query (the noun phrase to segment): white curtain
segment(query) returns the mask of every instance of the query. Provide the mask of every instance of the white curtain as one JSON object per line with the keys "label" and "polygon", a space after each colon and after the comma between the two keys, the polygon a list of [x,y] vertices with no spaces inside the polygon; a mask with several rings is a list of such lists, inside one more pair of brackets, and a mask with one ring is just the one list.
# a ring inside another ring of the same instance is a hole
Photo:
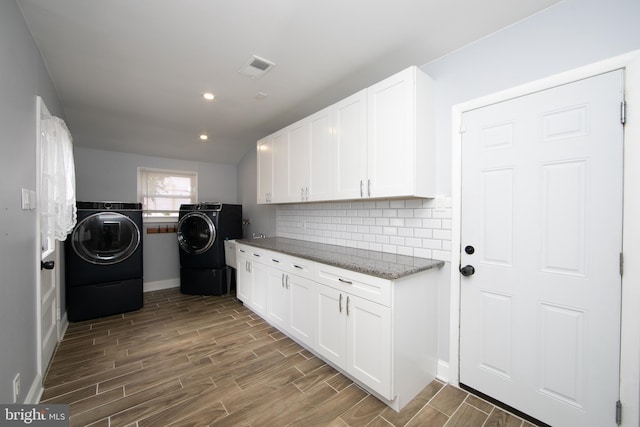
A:
{"label": "white curtain", "polygon": [[72,137],[64,121],[54,116],[48,116],[41,121],[41,174],[42,180],[41,184],[40,207],[43,238],[49,238],[64,241],[75,225],[76,221],[75,171],[73,154]]}

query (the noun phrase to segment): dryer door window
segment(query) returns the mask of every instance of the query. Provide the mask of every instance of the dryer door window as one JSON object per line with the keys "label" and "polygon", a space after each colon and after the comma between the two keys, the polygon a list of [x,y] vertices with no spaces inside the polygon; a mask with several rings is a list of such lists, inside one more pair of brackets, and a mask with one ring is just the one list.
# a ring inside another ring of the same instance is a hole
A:
{"label": "dryer door window", "polygon": [[129,258],[136,250],[140,243],[140,231],[134,222],[127,216],[112,212],[101,212],[89,216],[80,222],[76,227],[72,236],[72,246],[77,256],[90,263],[100,265],[107,265],[116,264]]}
{"label": "dryer door window", "polygon": [[216,231],[215,226],[211,219],[206,214],[199,212],[190,212],[183,216],[180,220],[178,224],[177,236],[180,248],[190,254],[200,254],[209,250],[214,243],[216,238]]}

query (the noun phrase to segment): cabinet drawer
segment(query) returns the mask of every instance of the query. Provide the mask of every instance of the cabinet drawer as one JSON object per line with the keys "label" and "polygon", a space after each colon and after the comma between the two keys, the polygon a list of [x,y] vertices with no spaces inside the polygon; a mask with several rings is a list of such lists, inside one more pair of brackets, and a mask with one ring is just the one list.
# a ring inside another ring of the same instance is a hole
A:
{"label": "cabinet drawer", "polygon": [[265,255],[263,261],[271,267],[278,269],[287,273],[293,274],[305,278],[313,279],[314,263],[311,261],[275,252],[268,251]]}
{"label": "cabinet drawer", "polygon": [[240,256],[245,258],[251,261],[258,262],[266,264],[266,260],[268,259],[272,252],[266,250],[247,245],[238,244],[236,249],[236,253]]}
{"label": "cabinet drawer", "polygon": [[315,277],[318,282],[380,304],[391,307],[391,289],[392,283],[388,280],[375,277],[343,269],[318,263],[316,263],[316,272]]}

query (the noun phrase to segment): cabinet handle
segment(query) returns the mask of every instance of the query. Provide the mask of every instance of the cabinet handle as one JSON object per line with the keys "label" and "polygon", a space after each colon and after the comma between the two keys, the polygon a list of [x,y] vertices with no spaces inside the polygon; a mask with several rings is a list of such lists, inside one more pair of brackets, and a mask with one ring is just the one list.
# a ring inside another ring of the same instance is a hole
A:
{"label": "cabinet handle", "polygon": [[302,201],[306,200],[304,198],[304,187],[301,187],[301,199]]}
{"label": "cabinet handle", "polygon": [[295,264],[293,264],[294,267],[298,269],[304,269],[303,267]]}
{"label": "cabinet handle", "polygon": [[342,294],[340,294],[339,299],[339,311],[341,314],[342,310]]}
{"label": "cabinet handle", "polygon": [[367,185],[368,197],[371,197],[371,181],[369,178],[367,181]]}
{"label": "cabinet handle", "polygon": [[286,289],[289,289],[290,287],[290,276],[287,275],[286,278]]}
{"label": "cabinet handle", "polygon": [[306,187],[305,192],[306,193],[305,196],[305,200],[307,200],[308,202],[309,198],[309,189],[310,188]]}
{"label": "cabinet handle", "polygon": [[282,273],[281,282],[283,289],[285,286],[285,275],[286,274]]}
{"label": "cabinet handle", "polygon": [[272,257],[272,261],[278,263],[280,263],[280,261],[276,259],[273,259]]}
{"label": "cabinet handle", "polygon": [[239,249],[240,252],[244,253],[247,252],[243,249]]}
{"label": "cabinet handle", "polygon": [[258,257],[262,256],[261,255],[256,253],[253,253],[253,256]]}
{"label": "cabinet handle", "polygon": [[346,306],[346,313],[348,317],[349,315],[349,303],[350,299],[348,295],[347,297]]}
{"label": "cabinet handle", "polygon": [[345,279],[339,278],[338,277],[338,281],[339,281],[346,284],[352,285],[352,281],[349,281]]}
{"label": "cabinet handle", "polygon": [[360,180],[360,197],[363,197],[363,180]]}

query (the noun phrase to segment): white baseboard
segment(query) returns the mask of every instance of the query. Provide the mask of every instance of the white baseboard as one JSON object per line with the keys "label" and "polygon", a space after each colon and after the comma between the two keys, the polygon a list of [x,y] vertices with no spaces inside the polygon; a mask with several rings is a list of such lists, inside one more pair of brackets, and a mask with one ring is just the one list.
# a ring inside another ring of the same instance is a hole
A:
{"label": "white baseboard", "polygon": [[449,363],[446,361],[439,359],[438,360],[436,378],[443,382],[448,383],[450,378],[449,373]]}
{"label": "white baseboard", "polygon": [[180,278],[171,279],[151,282],[143,282],[143,292],[148,292],[162,290],[167,289],[176,288],[180,286]]}
{"label": "white baseboard", "polygon": [[33,381],[25,398],[23,404],[38,404],[44,390],[42,383],[43,383],[42,375],[37,374]]}

